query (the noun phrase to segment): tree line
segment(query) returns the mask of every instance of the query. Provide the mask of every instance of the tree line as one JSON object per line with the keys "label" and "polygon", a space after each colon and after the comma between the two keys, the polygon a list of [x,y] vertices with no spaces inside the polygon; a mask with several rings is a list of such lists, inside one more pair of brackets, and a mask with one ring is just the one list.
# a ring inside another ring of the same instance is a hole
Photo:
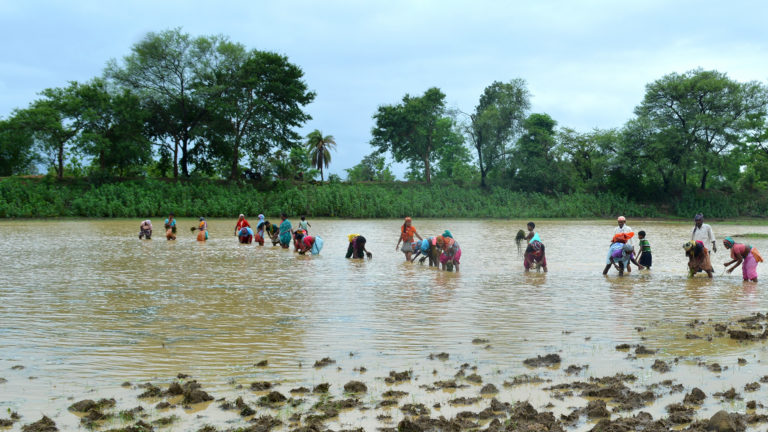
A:
{"label": "tree line", "polygon": [[[761,82],[739,82],[716,70],[695,69],[684,73],[670,73],[649,84],[632,117],[622,127],[582,132],[560,125],[549,114],[531,112],[531,94],[524,79],[494,82],[485,88],[472,111],[446,106],[446,95],[438,88],[430,88],[420,95],[405,94],[399,103],[381,106],[372,114],[371,153],[346,172],[348,182],[390,182],[395,179],[387,158],[407,164],[406,180],[426,183],[443,182],[552,194],[608,192],[652,200],[694,189],[706,189],[764,191],[768,183],[768,88]],[[39,98],[0,122],[0,176],[27,174],[44,164],[54,176],[191,177],[264,180],[280,179],[324,181],[336,139],[317,130],[304,137],[296,131],[312,119],[305,109],[316,97],[303,78],[303,71],[284,55],[251,49],[221,36],[192,36],[175,29],[145,35],[123,59],[109,61],[102,76],[84,83],[72,82],[65,87],[42,90]],[[342,179],[331,173],[331,183]]]}

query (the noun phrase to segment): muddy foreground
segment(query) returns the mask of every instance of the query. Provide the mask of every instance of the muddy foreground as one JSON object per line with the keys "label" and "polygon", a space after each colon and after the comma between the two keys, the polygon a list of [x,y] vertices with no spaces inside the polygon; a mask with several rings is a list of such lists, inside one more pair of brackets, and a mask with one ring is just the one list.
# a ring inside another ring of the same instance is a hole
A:
{"label": "muddy foreground", "polygon": [[[231,391],[216,395],[206,390],[206,384],[183,372],[163,382],[123,383],[121,396],[72,400],[63,416],[73,416],[81,428],[90,430],[135,432],[159,430],[228,431],[324,431],[328,430],[433,431],[485,430],[492,431],[667,431],[730,431],[765,430],[768,420],[763,387],[768,385],[768,369],[746,366],[751,362],[757,362],[768,337],[768,315],[758,314],[726,321],[696,320],[677,330],[675,338],[714,344],[727,342],[752,355],[737,358],[735,364],[722,364],[702,358],[670,357],[652,336],[654,323],[638,329],[638,343],[617,345],[613,348],[631,365],[627,371],[603,375],[588,364],[571,364],[563,353],[549,352],[524,360],[525,374],[506,376],[492,367],[451,360],[451,353],[437,352],[424,357],[417,370],[394,370],[374,376],[365,365],[358,364],[353,353],[345,359],[320,358],[312,365],[305,365],[308,384],[322,377],[329,381],[303,385],[274,378],[267,358],[252,365],[269,379],[229,383]],[[49,417],[25,418],[10,409],[0,417],[0,430],[43,431],[65,430]],[[675,378],[676,369],[700,369],[698,379],[702,382],[715,381],[740,383],[722,391],[704,391],[694,383]],[[345,368],[352,369],[358,378],[344,382],[333,380]],[[492,337],[471,340],[478,349],[493,350]],[[23,365],[16,365],[9,373],[25,369]],[[7,378],[0,378],[0,386],[8,382]],[[382,365],[369,367],[381,371]]]}

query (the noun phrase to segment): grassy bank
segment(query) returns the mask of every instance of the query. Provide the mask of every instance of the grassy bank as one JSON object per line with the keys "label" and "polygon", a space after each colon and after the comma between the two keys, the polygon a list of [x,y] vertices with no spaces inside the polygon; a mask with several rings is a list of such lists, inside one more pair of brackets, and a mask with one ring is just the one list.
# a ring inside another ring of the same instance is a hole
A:
{"label": "grassy bank", "polygon": [[371,218],[397,218],[405,216],[440,218],[580,218],[613,216],[623,214],[639,217],[681,216],[686,218],[701,210],[709,217],[760,217],[767,214],[768,202],[766,198],[746,200],[726,195],[685,197],[670,204],[662,205],[637,203],[626,197],[612,194],[587,194],[549,195],[515,192],[497,187],[486,190],[470,187],[400,183],[388,184],[357,184],[291,185],[278,183],[265,190],[257,186],[207,181],[179,182],[147,179],[96,184],[83,180],[59,181],[48,179],[8,178],[0,181],[0,217],[141,217],[163,215],[173,211],[177,216],[231,217],[241,213],[275,215],[283,211],[293,215],[304,214],[317,217]]}

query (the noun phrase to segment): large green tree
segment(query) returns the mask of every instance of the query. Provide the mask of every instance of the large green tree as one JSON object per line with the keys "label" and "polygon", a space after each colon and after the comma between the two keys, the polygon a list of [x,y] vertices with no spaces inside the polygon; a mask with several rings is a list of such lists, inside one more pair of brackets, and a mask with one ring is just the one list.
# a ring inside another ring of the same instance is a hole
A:
{"label": "large green tree", "polygon": [[395,175],[391,172],[390,165],[386,163],[386,158],[380,154],[375,152],[364,157],[361,162],[351,168],[345,170],[347,173],[347,181],[352,182],[369,182],[373,181],[384,182],[390,182],[395,180]]}
{"label": "large green tree", "polygon": [[34,148],[34,136],[31,130],[25,127],[16,118],[12,118],[7,120],[0,120],[0,176],[8,176],[22,174],[28,174],[35,171],[34,165],[38,158]]}
{"label": "large green tree", "polygon": [[182,176],[188,176],[192,147],[197,137],[197,130],[209,114],[205,103],[212,99],[206,91],[209,87],[203,85],[204,78],[209,77],[222,59],[218,54],[219,45],[228,43],[224,38],[216,36],[193,37],[176,29],[157,33],[151,32],[131,48],[131,53],[123,59],[122,65],[113,60],[108,64],[106,75],[138,94],[145,100],[154,120],[151,124],[158,144],[172,155],[174,177],[178,177],[180,168]]}
{"label": "large green tree", "polygon": [[521,190],[550,193],[563,191],[567,187],[565,174],[562,169],[561,157],[558,153],[555,129],[557,123],[549,114],[533,113],[527,117],[523,123],[523,132],[512,149],[509,166],[510,170],[509,174],[515,187]]}
{"label": "large green tree", "polygon": [[419,167],[423,170],[426,183],[431,183],[432,169],[431,165],[435,161],[436,151],[447,143],[455,139],[454,134],[453,121],[449,118],[445,103],[445,95],[437,88],[430,88],[421,96],[414,97],[407,94],[403,97],[401,104],[380,106],[373,117],[376,124],[372,131],[372,136],[371,144],[381,152],[390,151],[397,162],[407,161],[414,167]]}
{"label": "large green tree", "polygon": [[698,173],[698,186],[704,190],[711,172],[720,168],[725,156],[738,144],[757,118],[765,118],[768,95],[765,85],[757,82],[740,83],[729,78],[725,73],[697,69],[682,74],[672,73],[647,85],[644,100],[635,110],[637,116],[648,120],[652,128],[663,138],[654,140],[659,144],[677,146],[686,155],[690,155],[690,168]]}
{"label": "large green tree", "polygon": [[216,51],[221,60],[204,78],[209,100],[206,104],[211,115],[205,126],[212,146],[211,156],[221,160],[229,167],[225,175],[232,179],[239,178],[241,160],[246,157],[250,160],[252,168],[258,166],[260,160],[268,156],[271,152],[279,149],[288,151],[293,146],[300,145],[301,136],[294,130],[312,118],[302,109],[315,98],[315,93],[308,90],[301,68],[289,62],[287,57],[274,53],[255,50],[247,51],[241,44],[220,43]]}
{"label": "large green tree", "polygon": [[82,85],[76,82],[72,82],[66,87],[46,89],[41,92],[41,98],[31,103],[29,107],[23,110],[19,110],[14,113],[14,118],[18,125],[27,129],[34,137],[36,145],[45,156],[49,166],[54,169],[58,178],[62,178],[64,173],[64,164],[67,155],[83,127],[83,105],[79,93]]}
{"label": "large green tree", "polygon": [[149,112],[143,109],[137,96],[126,89],[110,89],[107,82],[102,79],[96,79],[79,87],[77,93],[82,108],[80,121],[83,127],[77,140],[77,146],[81,152],[92,157],[95,165],[99,170],[124,176],[138,173],[151,161],[152,153],[151,143],[147,137],[145,125]]}
{"label": "large green tree", "polygon": [[481,180],[481,186],[485,187],[487,174],[496,168],[507,156],[515,137],[521,133],[522,123],[530,106],[530,94],[523,79],[514,79],[507,83],[495,81],[485,89],[474,112],[469,115],[470,122],[466,129],[471,142],[477,153],[477,159]]}
{"label": "large green tree", "polygon": [[323,167],[327,168],[331,160],[330,151],[335,149],[336,143],[335,138],[331,135],[324,136],[321,131],[316,129],[307,135],[307,145],[312,166],[320,170],[321,182],[324,181],[323,172]]}

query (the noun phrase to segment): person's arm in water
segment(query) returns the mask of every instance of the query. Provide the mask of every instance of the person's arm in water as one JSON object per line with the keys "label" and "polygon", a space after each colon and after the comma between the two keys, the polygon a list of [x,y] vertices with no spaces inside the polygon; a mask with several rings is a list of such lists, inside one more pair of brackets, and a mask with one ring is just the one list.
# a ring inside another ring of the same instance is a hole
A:
{"label": "person's arm in water", "polygon": [[712,243],[712,250],[715,254],[717,251],[717,249],[716,240],[712,229],[711,226],[707,226],[709,227],[708,232],[708,236],[710,240]]}
{"label": "person's arm in water", "polygon": [[635,264],[638,268],[639,270],[643,270],[644,268],[644,266],[640,265],[637,261],[633,256],[630,256],[630,261]]}
{"label": "person's arm in water", "polygon": [[419,255],[421,255],[422,251],[420,247],[419,247],[415,253],[412,256],[411,262],[414,262]]}
{"label": "person's arm in water", "polygon": [[731,261],[724,263],[724,266],[728,267],[730,264],[735,263],[732,267],[727,269],[726,272],[730,274],[732,271],[742,264],[743,259],[740,255],[739,257]]}

